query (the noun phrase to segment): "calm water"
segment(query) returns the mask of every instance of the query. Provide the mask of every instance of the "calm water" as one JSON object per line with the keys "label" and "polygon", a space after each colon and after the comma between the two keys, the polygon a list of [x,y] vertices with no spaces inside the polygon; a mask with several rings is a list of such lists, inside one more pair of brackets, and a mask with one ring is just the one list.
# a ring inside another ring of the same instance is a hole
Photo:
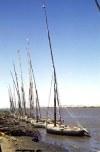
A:
{"label": "calm water", "polygon": [[[42,140],[48,143],[56,144],[61,146],[67,149],[66,151],[69,150],[69,152],[100,152],[100,108],[68,108],[68,110],[65,108],[64,107],[61,111],[62,117],[64,120],[66,124],[74,124],[78,123],[87,128],[91,135],[91,137],[75,137],[61,136],[48,134],[44,131],[46,130],[41,129],[42,136]],[[46,109],[44,107],[42,110],[42,114],[44,117],[46,113]],[[52,107],[49,111],[49,114],[52,118],[53,111]]]}

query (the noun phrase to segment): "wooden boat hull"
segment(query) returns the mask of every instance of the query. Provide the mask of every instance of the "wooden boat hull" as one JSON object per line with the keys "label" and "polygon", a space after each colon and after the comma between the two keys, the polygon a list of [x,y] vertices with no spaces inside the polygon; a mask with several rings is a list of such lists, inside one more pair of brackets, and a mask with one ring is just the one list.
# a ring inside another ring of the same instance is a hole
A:
{"label": "wooden boat hull", "polygon": [[84,130],[76,131],[62,131],[64,130],[57,131],[59,130],[46,129],[47,133],[58,135],[62,135],[73,136],[86,136],[85,133],[85,131]]}
{"label": "wooden boat hull", "polygon": [[44,120],[39,120],[37,123],[35,119],[31,118],[29,118],[25,117],[24,119],[24,117],[20,119],[22,120],[33,125],[33,127],[38,128],[46,128],[46,121]]}
{"label": "wooden boat hull", "polygon": [[73,136],[86,136],[90,137],[89,133],[88,132],[84,127],[83,129],[76,127],[78,128],[74,127],[76,128],[72,127],[74,128],[68,127],[69,128],[64,127],[66,128],[56,127],[48,127],[47,125],[46,132],[50,134],[60,135]]}
{"label": "wooden boat hull", "polygon": [[40,122],[36,122],[32,124],[35,128],[46,128],[46,123]]}

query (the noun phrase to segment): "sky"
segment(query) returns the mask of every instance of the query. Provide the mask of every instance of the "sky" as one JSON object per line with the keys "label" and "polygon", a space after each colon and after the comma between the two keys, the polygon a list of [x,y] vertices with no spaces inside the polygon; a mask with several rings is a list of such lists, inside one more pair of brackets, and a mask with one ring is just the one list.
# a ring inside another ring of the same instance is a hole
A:
{"label": "sky", "polygon": [[[81,105],[90,106],[100,106],[100,13],[97,8],[94,1],[95,0],[46,0],[47,6],[47,10],[49,26],[51,37],[53,51],[56,69],[58,84],[60,101],[62,105],[72,105],[77,106]],[[19,84],[20,82],[20,72],[18,60],[17,50],[20,50],[22,66],[23,73],[24,85],[26,92],[27,106],[28,104],[28,89],[29,85],[28,64],[26,49],[28,47],[30,49],[32,61],[36,82],[41,106],[48,106],[48,101],[50,89],[50,85],[52,76],[52,67],[50,53],[47,36],[44,14],[42,6],[42,0],[0,0],[0,108],[4,108],[9,107],[8,89],[9,83],[13,90],[13,84],[12,79],[10,73],[10,69],[13,73],[13,68],[12,63],[15,63],[18,76]],[[27,41],[29,41],[29,46],[27,45]],[[51,101],[51,105],[54,100]]]}

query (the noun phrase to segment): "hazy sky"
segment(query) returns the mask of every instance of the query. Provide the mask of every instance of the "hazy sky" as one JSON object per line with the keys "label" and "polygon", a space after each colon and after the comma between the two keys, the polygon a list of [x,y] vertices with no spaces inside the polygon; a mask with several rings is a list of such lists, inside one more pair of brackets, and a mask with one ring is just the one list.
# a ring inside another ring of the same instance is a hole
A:
{"label": "hazy sky", "polygon": [[[57,75],[59,90],[59,94],[62,105],[100,105],[100,14],[97,9],[94,0],[48,0],[48,5],[47,5],[49,25],[51,36]],[[8,85],[11,84],[12,86],[12,80],[10,74],[11,69],[13,72],[12,61],[15,62],[18,73],[19,79],[20,81],[20,73],[18,63],[17,50],[20,49],[21,53],[22,64],[23,70],[23,75],[25,83],[25,88],[28,95],[28,85],[29,81],[28,74],[28,67],[26,50],[27,44],[27,39],[31,40],[30,41],[31,54],[34,71],[36,79],[39,96],[41,105],[48,106],[48,99],[50,87],[50,83],[52,75],[52,67],[49,49],[48,44],[47,34],[44,15],[42,8],[42,0],[0,0],[0,107],[9,107],[8,90]]]}

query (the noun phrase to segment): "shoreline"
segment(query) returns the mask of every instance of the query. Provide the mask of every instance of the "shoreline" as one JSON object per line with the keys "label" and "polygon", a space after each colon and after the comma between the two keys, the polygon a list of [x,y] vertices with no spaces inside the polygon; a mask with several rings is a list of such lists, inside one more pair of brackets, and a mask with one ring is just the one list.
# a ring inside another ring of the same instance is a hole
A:
{"label": "shoreline", "polygon": [[33,141],[34,134],[36,134],[36,133],[41,136],[41,135],[38,129],[34,128],[31,124],[21,121],[15,118],[9,113],[5,111],[1,112],[0,113],[0,143],[2,151],[3,152],[16,152],[18,150],[31,150],[35,151],[40,150],[40,152],[68,152],[68,150],[66,150],[63,148],[57,145],[54,145],[43,142],[41,138],[40,139],[39,141]]}
{"label": "shoreline", "polygon": [[41,142],[33,142],[31,137],[23,136],[19,137],[9,136],[4,134],[3,136],[0,136],[0,143],[2,151],[3,152],[14,152],[18,150],[18,151],[25,150],[30,151],[28,150],[33,151],[31,150],[36,151],[40,150],[40,152],[68,152],[68,150],[66,150],[56,145],[48,144]]}

